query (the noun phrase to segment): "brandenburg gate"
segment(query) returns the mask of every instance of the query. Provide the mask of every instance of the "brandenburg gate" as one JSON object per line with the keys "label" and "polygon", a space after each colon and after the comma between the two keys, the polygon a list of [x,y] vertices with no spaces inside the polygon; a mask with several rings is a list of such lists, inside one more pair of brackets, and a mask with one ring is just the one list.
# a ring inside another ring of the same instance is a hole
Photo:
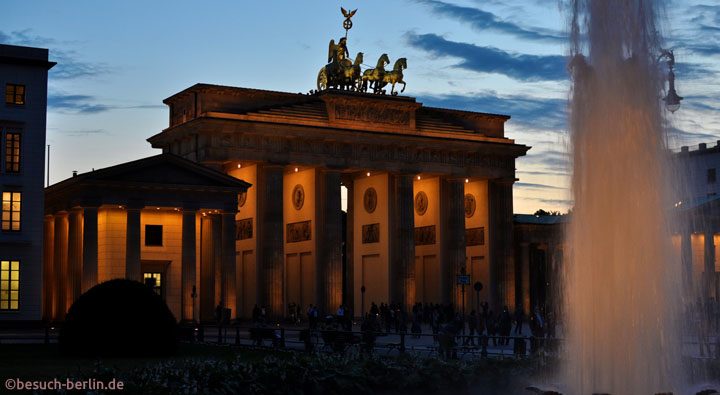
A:
{"label": "brandenburg gate", "polygon": [[[342,303],[352,308],[355,316],[368,311],[371,303],[395,302],[410,306],[416,302],[461,303],[456,276],[463,273],[486,285],[480,296],[496,309],[515,305],[515,271],[512,240],[512,186],[515,179],[515,160],[530,148],[504,136],[504,125],[509,116],[422,106],[415,98],[328,88],[318,92],[300,94],[202,84],[193,85],[163,101],[170,107],[170,127],[148,139],[153,147],[211,167],[253,185],[239,197],[236,219],[236,300],[226,302],[241,317],[249,317],[255,304],[268,306],[273,315],[286,315],[288,304],[315,305],[331,313]],[[474,308],[476,294],[468,288],[466,305]],[[343,188],[346,192],[346,221],[343,221]]]}

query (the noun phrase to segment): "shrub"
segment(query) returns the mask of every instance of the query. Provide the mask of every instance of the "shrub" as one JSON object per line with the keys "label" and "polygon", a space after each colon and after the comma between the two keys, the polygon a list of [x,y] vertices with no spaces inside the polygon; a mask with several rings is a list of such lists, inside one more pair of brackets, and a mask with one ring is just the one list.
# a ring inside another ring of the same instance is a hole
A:
{"label": "shrub", "polygon": [[174,354],[176,347],[176,320],[164,301],[150,288],[140,282],[118,279],[102,283],[92,288],[78,298],[69,310],[59,336],[60,349],[64,354],[95,357],[120,356],[134,357],[141,356],[160,356]]}

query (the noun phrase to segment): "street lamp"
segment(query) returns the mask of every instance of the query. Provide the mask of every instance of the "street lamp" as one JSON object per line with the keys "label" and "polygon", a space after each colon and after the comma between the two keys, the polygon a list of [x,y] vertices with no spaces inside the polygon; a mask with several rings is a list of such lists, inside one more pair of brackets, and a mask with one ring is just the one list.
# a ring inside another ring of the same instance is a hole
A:
{"label": "street lamp", "polygon": [[683,98],[676,93],[675,86],[675,82],[674,65],[675,61],[674,57],[673,50],[662,50],[660,55],[658,61],[664,58],[667,58],[668,72],[668,78],[669,86],[667,95],[663,99],[665,102],[666,107],[672,114],[680,108],[680,103]]}

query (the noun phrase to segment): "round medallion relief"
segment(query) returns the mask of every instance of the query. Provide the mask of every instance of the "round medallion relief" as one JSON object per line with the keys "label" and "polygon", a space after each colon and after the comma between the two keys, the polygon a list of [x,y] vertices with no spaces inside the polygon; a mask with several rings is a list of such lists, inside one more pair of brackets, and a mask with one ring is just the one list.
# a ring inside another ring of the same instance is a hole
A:
{"label": "round medallion relief", "polygon": [[464,197],[464,209],[466,218],[469,218],[473,216],[475,212],[476,208],[476,202],[473,194],[466,194]]}
{"label": "round medallion relief", "polygon": [[241,192],[238,197],[238,208],[240,208],[244,206],[246,202],[247,198],[247,191],[243,191],[245,192]]}
{"label": "round medallion relief", "polygon": [[303,186],[299,184],[297,184],[294,188],[292,194],[292,200],[293,206],[296,210],[300,210],[303,206],[305,197]]}
{"label": "round medallion relief", "polygon": [[419,191],[415,196],[414,203],[415,205],[415,209],[418,215],[424,215],[427,210],[428,206],[428,198],[425,192],[423,191]]}
{"label": "round medallion relief", "polygon": [[365,189],[363,200],[364,207],[367,213],[372,213],[375,211],[377,204],[377,195],[376,190],[372,187]]}

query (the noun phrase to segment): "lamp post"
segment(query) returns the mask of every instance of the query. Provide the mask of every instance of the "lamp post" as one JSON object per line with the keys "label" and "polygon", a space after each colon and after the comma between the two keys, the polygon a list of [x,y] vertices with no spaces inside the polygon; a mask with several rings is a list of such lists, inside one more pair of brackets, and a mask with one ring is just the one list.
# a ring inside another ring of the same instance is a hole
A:
{"label": "lamp post", "polygon": [[664,58],[667,58],[668,72],[668,93],[663,99],[668,110],[673,113],[679,109],[681,100],[684,98],[678,95],[675,89],[675,81],[674,66],[675,62],[673,50],[668,50],[662,49],[658,61]]}

